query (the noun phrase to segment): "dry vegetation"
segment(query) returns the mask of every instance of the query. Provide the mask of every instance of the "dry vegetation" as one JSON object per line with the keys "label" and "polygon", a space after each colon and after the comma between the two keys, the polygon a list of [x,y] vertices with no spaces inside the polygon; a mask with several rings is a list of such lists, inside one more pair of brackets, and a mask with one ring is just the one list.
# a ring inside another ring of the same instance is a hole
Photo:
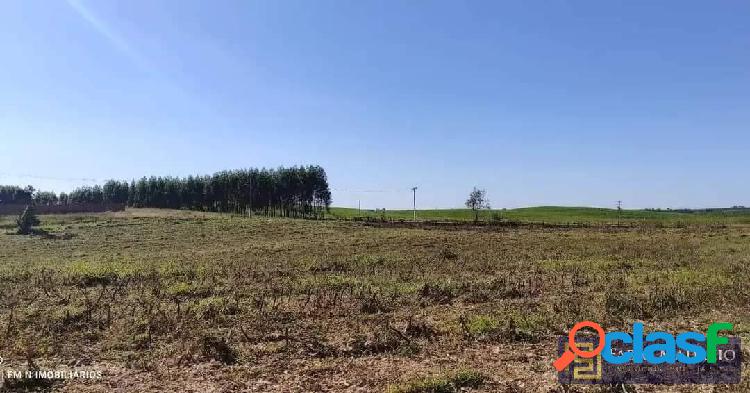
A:
{"label": "dry vegetation", "polygon": [[[363,223],[234,217],[190,212],[132,209],[122,213],[41,217],[46,237],[14,235],[10,217],[0,220],[0,354],[5,360],[0,369],[79,367],[104,369],[102,380],[55,382],[45,388],[67,391],[246,391],[281,391],[449,392],[469,389],[488,392],[581,391],[586,389],[558,386],[551,364],[556,349],[555,337],[583,318],[599,321],[606,328],[620,328],[637,319],[668,330],[705,329],[709,322],[723,320],[734,322],[737,333],[746,338],[750,319],[750,227],[693,225],[676,228],[462,228],[458,229],[371,227]],[[713,387],[660,388],[639,386],[626,391],[712,391]],[[6,381],[7,389],[46,387],[32,381]],[[747,381],[744,386],[718,387],[718,391],[750,389]],[[624,391],[622,386],[593,391]]]}

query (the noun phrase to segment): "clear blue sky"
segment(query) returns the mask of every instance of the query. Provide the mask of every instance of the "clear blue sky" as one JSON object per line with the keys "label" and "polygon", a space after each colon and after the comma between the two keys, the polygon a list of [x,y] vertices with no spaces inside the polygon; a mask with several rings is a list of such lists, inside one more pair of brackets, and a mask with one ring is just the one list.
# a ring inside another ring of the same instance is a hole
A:
{"label": "clear blue sky", "polygon": [[750,2],[744,1],[441,1],[198,1],[20,0],[0,2],[0,184],[28,184],[58,192],[106,178],[130,179],[144,175],[205,174],[224,169],[316,163],[326,167],[336,206],[411,207],[411,185],[418,185],[418,207],[460,207],[474,184],[486,189],[495,208],[549,204],[611,206],[620,198],[626,207],[694,207],[750,204]]}

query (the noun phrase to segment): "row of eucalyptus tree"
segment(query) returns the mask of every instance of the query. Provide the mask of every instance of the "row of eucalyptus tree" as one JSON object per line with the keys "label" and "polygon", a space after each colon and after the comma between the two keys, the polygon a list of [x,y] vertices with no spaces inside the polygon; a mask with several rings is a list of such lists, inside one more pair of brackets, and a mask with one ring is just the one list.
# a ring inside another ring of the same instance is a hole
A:
{"label": "row of eucalyptus tree", "polygon": [[26,188],[22,188],[18,186],[6,185],[0,185],[0,203],[11,204],[28,204],[32,203],[33,196],[34,192],[34,188],[31,186],[27,186]]}
{"label": "row of eucalyptus tree", "polygon": [[297,166],[289,168],[265,169],[247,169],[218,172],[212,175],[180,177],[145,177],[130,182],[113,180],[107,181],[103,186],[81,187],[68,194],[62,193],[58,199],[60,204],[83,203],[125,203],[129,206],[136,207],[168,208],[220,212],[229,212],[247,214],[251,213],[272,216],[299,217],[320,217],[330,206],[331,196],[325,171],[321,166]]}

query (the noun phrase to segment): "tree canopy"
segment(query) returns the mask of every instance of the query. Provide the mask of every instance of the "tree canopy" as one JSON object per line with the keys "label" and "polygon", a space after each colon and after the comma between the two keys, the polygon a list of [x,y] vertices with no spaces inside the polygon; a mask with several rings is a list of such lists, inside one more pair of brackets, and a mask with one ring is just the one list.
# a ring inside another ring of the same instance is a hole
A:
{"label": "tree canopy", "polygon": [[22,188],[17,186],[8,186],[0,185],[0,203],[11,204],[31,204],[33,196],[34,190],[33,186],[27,186],[26,188]]}
{"label": "tree canopy", "polygon": [[331,206],[331,196],[325,171],[321,166],[296,166],[291,168],[263,169],[248,169],[225,171],[205,176],[171,177],[144,177],[130,182],[114,180],[107,181],[103,186],[81,187],[68,194],[61,194],[59,198],[61,204],[78,203],[125,203],[132,207],[168,208],[220,212],[250,213],[274,216],[297,217],[318,217]]}
{"label": "tree canopy", "polygon": [[486,191],[482,189],[478,189],[474,187],[465,203],[466,206],[474,211],[475,215],[475,221],[478,221],[478,216],[479,210],[490,207],[489,202],[486,197]]}

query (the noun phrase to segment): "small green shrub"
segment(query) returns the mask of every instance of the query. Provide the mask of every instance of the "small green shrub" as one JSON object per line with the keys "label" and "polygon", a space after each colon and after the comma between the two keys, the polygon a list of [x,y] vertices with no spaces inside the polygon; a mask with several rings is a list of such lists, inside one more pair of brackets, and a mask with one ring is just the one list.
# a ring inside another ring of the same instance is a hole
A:
{"label": "small green shrub", "polygon": [[483,341],[504,342],[538,342],[550,329],[550,321],[540,315],[533,313],[523,314],[513,312],[503,317],[502,321],[496,317],[483,315],[477,316],[467,319],[462,317],[459,321],[466,338]]}
{"label": "small green shrub", "polygon": [[481,336],[485,336],[495,334],[500,328],[500,322],[496,319],[492,317],[488,316],[478,316],[470,319],[467,325],[467,329],[468,333],[475,337]]}
{"label": "small green shrub", "polygon": [[36,215],[32,206],[27,205],[16,221],[17,229],[18,234],[26,235],[31,234],[34,226],[38,226],[40,223]]}
{"label": "small green shrub", "polygon": [[452,374],[444,376],[425,378],[410,382],[402,386],[388,388],[390,393],[453,393],[463,391],[467,388],[475,388],[479,387],[486,381],[486,377],[477,371],[471,370],[460,370]]}
{"label": "small green shrub", "polygon": [[230,302],[226,297],[214,296],[210,296],[199,301],[196,307],[196,314],[205,320],[212,320],[222,315],[233,315],[238,313],[239,311],[238,307]]}
{"label": "small green shrub", "polygon": [[438,304],[449,304],[457,295],[458,289],[456,285],[449,281],[432,282],[428,282],[423,285],[419,291],[419,295],[422,300]]}

